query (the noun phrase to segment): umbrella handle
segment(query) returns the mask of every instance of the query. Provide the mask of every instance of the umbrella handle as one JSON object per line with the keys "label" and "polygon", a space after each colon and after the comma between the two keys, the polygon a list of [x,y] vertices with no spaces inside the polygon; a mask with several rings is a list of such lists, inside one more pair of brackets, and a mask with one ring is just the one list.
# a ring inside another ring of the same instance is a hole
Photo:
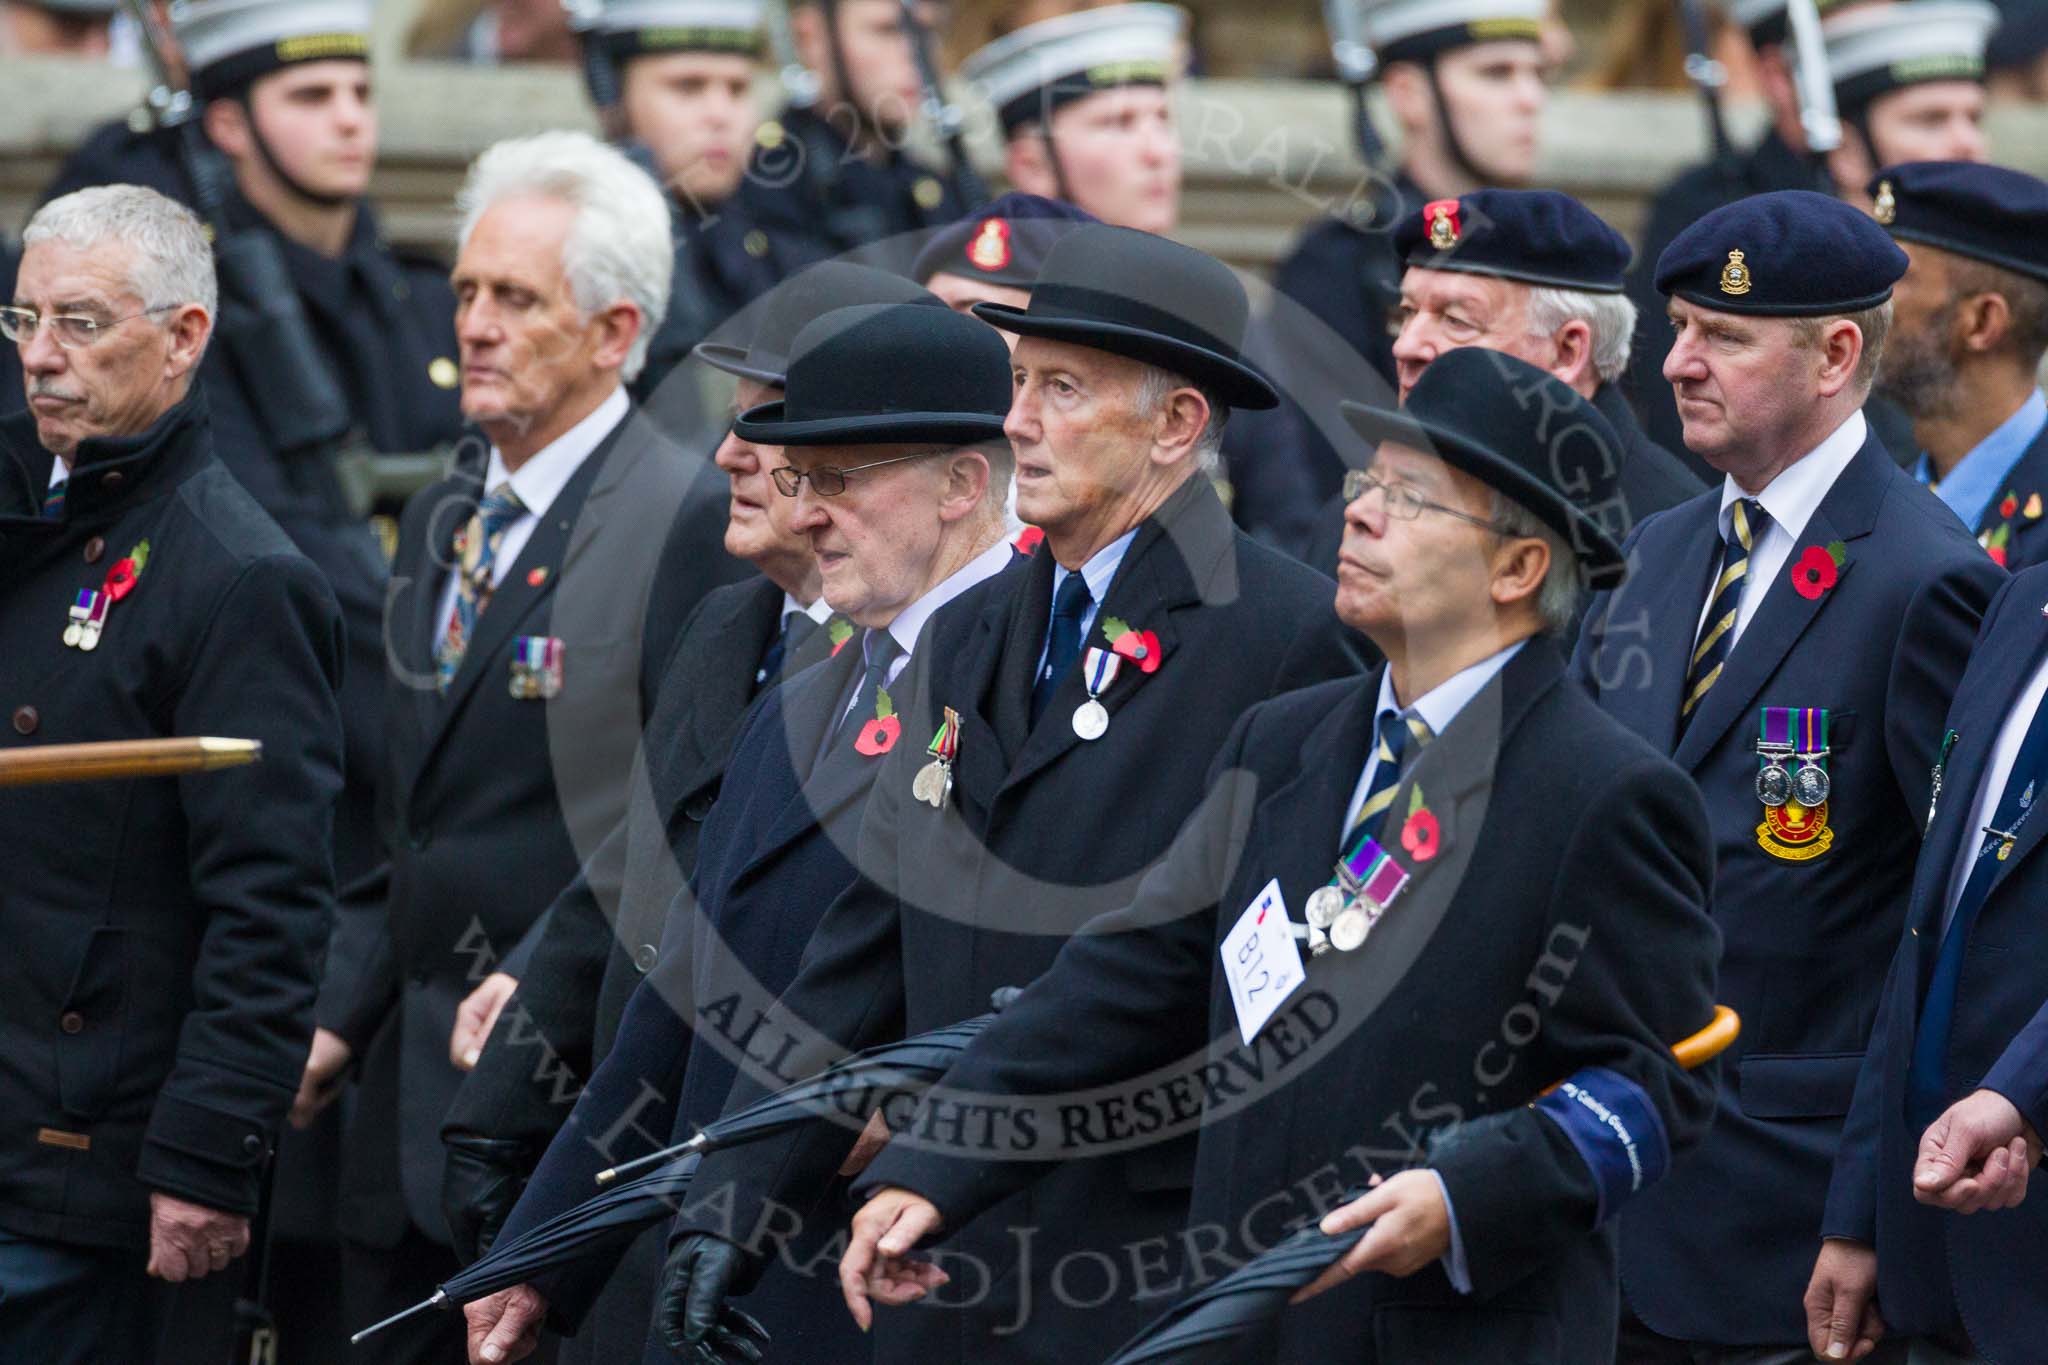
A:
{"label": "umbrella handle", "polygon": [[[1725,1051],[1739,1036],[1741,1025],[1740,1016],[1729,1006],[1716,1004],[1714,1015],[1709,1024],[1672,1046],[1673,1055],[1682,1067],[1688,1070],[1695,1069]],[[1551,1094],[1562,1085],[1561,1081],[1552,1084],[1541,1091],[1538,1098]]]}

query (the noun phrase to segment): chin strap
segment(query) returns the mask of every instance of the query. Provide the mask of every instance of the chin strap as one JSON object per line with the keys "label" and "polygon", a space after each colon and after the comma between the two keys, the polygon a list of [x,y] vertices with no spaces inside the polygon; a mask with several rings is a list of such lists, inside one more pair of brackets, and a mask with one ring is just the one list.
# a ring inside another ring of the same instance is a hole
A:
{"label": "chin strap", "polygon": [[246,90],[232,97],[241,108],[253,144],[262,162],[290,193],[312,205],[326,209],[338,209],[353,203],[356,197],[352,194],[327,194],[313,190],[288,172],[276,156],[260,129]]}
{"label": "chin strap", "polygon": [[1468,153],[1457,131],[1451,111],[1440,82],[1437,58],[1432,56],[1422,63],[1434,104],[1436,119],[1447,153],[1455,168],[1477,185],[1483,186],[1493,183],[1491,177],[1477,166]]}

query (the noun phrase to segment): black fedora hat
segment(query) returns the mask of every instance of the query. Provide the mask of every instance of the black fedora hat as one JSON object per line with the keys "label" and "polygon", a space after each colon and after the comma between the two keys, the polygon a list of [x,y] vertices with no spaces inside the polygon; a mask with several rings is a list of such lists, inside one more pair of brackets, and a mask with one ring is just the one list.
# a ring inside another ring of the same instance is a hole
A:
{"label": "black fedora hat", "polygon": [[943,303],[922,287],[898,275],[872,267],[836,260],[819,263],[789,277],[766,295],[757,312],[758,320],[752,337],[746,345],[714,341],[701,342],[692,351],[699,358],[725,373],[779,387],[785,383],[795,337],[805,325],[826,313],[859,304],[915,303],[944,307]]}
{"label": "black fedora hat", "polygon": [[992,303],[976,304],[973,313],[995,327],[1020,335],[1075,343],[1169,369],[1212,389],[1230,406],[1256,409],[1277,407],[1278,398],[1268,381],[1240,357],[1250,307],[1244,289],[1228,267],[1200,251],[1140,230],[1088,223],[1065,234],[1050,248],[1026,310]]}
{"label": "black fedora hat", "polygon": [[785,446],[930,443],[968,444],[1001,438],[1013,391],[1008,347],[992,329],[963,314],[915,303],[859,305],[830,312],[808,323],[795,337],[783,399],[746,410],[733,425],[743,440]]}
{"label": "black fedora hat", "polygon": [[1478,347],[1463,347],[1443,353],[1423,370],[1402,408],[1380,408],[1347,401],[1340,408],[1352,428],[1369,443],[1394,442],[1442,459],[1527,509],[1573,547],[1590,587],[1613,587],[1627,575],[1620,544],[1587,509],[1611,502],[1617,494],[1623,446],[1614,429],[1589,401],[1555,377],[1511,355]]}

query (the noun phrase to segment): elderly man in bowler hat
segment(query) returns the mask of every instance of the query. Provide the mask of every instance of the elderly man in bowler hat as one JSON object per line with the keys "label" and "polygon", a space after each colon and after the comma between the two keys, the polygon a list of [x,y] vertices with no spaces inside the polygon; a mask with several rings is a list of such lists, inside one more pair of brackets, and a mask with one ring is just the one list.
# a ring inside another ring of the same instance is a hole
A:
{"label": "elderly man in bowler hat", "polygon": [[1726,473],[1721,488],[1641,523],[1626,546],[1645,572],[1590,608],[1573,667],[1604,709],[1687,770],[1705,794],[1716,846],[1714,914],[1725,939],[1720,995],[1746,1020],[1742,1036],[1722,1066],[1719,1117],[1697,1156],[1632,1211],[1621,1227],[1627,1302],[1622,1358],[1642,1362],[1789,1362],[1808,1358],[1802,1298],[1820,1235],[1829,1174],[1882,982],[1899,935],[1947,709],[1983,610],[2002,577],[1952,515],[1896,464],[1862,414],[1891,317],[1891,295],[1907,259],[1866,212],[1810,191],[1756,196],[1707,215],[1672,243],[1657,266],[1674,336],[1665,366],[1692,451]]}
{"label": "elderly man in bowler hat", "polygon": [[[1189,1234],[1220,1233],[1215,1262],[1236,1265],[1309,1220],[1333,1232],[1373,1225],[1367,1237],[1303,1293],[1314,1300],[1239,1344],[1240,1358],[1288,1364],[1610,1360],[1616,1287],[1613,1216],[1705,1131],[1712,1091],[1667,1049],[1710,1017],[1716,936],[1704,912],[1713,861],[1701,799],[1666,760],[1598,711],[1568,677],[1556,637],[1574,616],[1582,576],[1610,583],[1624,572],[1619,546],[1583,508],[1612,495],[1611,428],[1571,389],[1515,358],[1468,347],[1432,363],[1399,410],[1346,405],[1346,417],[1377,453],[1352,483],[1336,610],[1386,653],[1385,668],[1258,704],[1234,724],[1190,826],[1125,907],[1088,926],[964,1054],[922,1107],[929,1114],[963,1096],[1022,1107],[1109,1089],[1134,1114],[1160,1070],[1233,1056],[1274,1069],[1265,1089],[1214,1092],[1201,1117]],[[936,1277],[908,1254],[925,1237],[970,1233],[1004,1197],[1042,1180],[1067,1136],[1016,1159],[953,1146],[884,1151],[855,1188],[867,1194],[840,1272],[854,1314],[920,1297]],[[1266,977],[1236,974],[1255,951]],[[1559,763],[1565,752],[1600,756],[1594,765]],[[1523,1047],[1508,1061],[1503,1029]]]}
{"label": "elderly man in bowler hat", "polygon": [[[878,777],[862,832],[859,881],[828,912],[777,1017],[847,1048],[866,1046],[981,1014],[995,990],[1035,978],[1077,928],[1120,901],[1166,850],[1200,794],[1202,774],[1238,716],[1259,699],[1358,670],[1355,644],[1330,607],[1330,581],[1236,533],[1206,478],[1229,407],[1271,405],[1268,384],[1238,357],[1248,303],[1228,268],[1190,248],[1131,229],[1086,224],[1054,244],[1026,307],[980,304],[975,315],[1018,336],[1007,430],[1017,456],[1019,515],[1045,532],[1038,552],[937,615],[916,658],[902,742]],[[964,1257],[957,1301],[881,1323],[875,1359],[925,1364],[1083,1359],[1157,1311],[1140,1283],[1092,1284],[1088,1304],[1060,1287],[1081,1262],[1178,1237],[1186,1213],[1191,1151],[1187,1142],[1074,1162],[955,1247]],[[722,1298],[745,1287],[762,1257],[742,1244],[762,1209],[813,1200],[845,1158],[849,1134],[822,1120],[742,1159],[707,1160],[699,1189],[731,1192],[729,1221],[709,1207],[681,1220],[661,1312],[677,1344],[695,1344]],[[729,1107],[761,1092],[759,1069],[741,1075]],[[798,1071],[830,1054],[812,1045],[790,1059]],[[946,755],[944,778],[924,777],[934,751]]]}
{"label": "elderly man in bowler hat", "polygon": [[[897,715],[909,713],[910,666],[933,612],[1003,570],[1015,555],[1002,538],[1010,457],[1000,438],[1007,395],[1005,348],[991,330],[924,297],[923,302],[859,305],[826,313],[796,334],[784,398],[748,409],[733,427],[738,438],[784,449],[775,480],[816,553],[825,600],[856,628],[824,662],[769,693],[742,727],[728,766],[749,777],[710,808],[690,889],[671,904],[660,960],[629,1002],[614,1046],[549,1151],[506,1231],[514,1234],[588,1197],[597,1170],[690,1134],[717,1115],[747,1040],[736,1031],[792,979],[818,917],[856,875],[849,856],[889,752],[912,745]],[[799,1231],[750,1304],[793,1360],[862,1360],[866,1343],[832,1307],[834,1284],[825,1269],[801,1275],[788,1268],[820,1262],[830,1223],[820,1218]],[[602,1257],[572,1274],[470,1306],[470,1359],[492,1363],[525,1355],[545,1310],[572,1329],[605,1279],[610,1263]],[[720,1350],[746,1332],[729,1314],[711,1334]],[[649,1361],[672,1359],[659,1336],[646,1342]],[[642,1330],[650,1304],[636,1306]]]}

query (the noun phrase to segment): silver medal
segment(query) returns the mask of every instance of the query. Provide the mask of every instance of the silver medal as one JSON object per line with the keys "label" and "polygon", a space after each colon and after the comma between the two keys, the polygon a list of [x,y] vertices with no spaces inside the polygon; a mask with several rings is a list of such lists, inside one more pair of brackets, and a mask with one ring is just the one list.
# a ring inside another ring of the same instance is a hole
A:
{"label": "silver medal", "polygon": [[89,621],[81,627],[81,636],[77,647],[84,651],[91,651],[96,649],[100,641],[101,629],[98,624]]}
{"label": "silver medal", "polygon": [[920,769],[913,781],[913,797],[936,808],[942,804],[947,775],[942,761],[934,760]]}
{"label": "silver medal", "polygon": [[1326,885],[1311,893],[1306,903],[1305,912],[1306,921],[1313,928],[1327,931],[1343,910],[1345,897],[1338,886]]}
{"label": "silver medal", "polygon": [[79,646],[83,630],[82,624],[76,620],[72,620],[67,626],[62,637],[62,641],[65,646],[75,648]]}
{"label": "silver medal", "polygon": [[1363,944],[1371,927],[1371,920],[1363,908],[1355,904],[1340,913],[1328,929],[1330,941],[1340,952],[1352,952]]}
{"label": "silver medal", "polygon": [[1792,776],[1775,758],[1770,763],[1759,771],[1756,781],[1756,791],[1759,799],[1765,806],[1775,808],[1783,806],[1789,798],[1792,790]]}
{"label": "silver medal", "polygon": [[1825,769],[1816,764],[1808,764],[1799,768],[1792,776],[1792,794],[1800,805],[1810,808],[1816,807],[1827,801],[1831,788],[1831,782]]}
{"label": "silver medal", "polygon": [[1075,711],[1072,721],[1074,731],[1082,740],[1092,741],[1101,737],[1107,730],[1109,718],[1105,707],[1098,701],[1091,698]]}

